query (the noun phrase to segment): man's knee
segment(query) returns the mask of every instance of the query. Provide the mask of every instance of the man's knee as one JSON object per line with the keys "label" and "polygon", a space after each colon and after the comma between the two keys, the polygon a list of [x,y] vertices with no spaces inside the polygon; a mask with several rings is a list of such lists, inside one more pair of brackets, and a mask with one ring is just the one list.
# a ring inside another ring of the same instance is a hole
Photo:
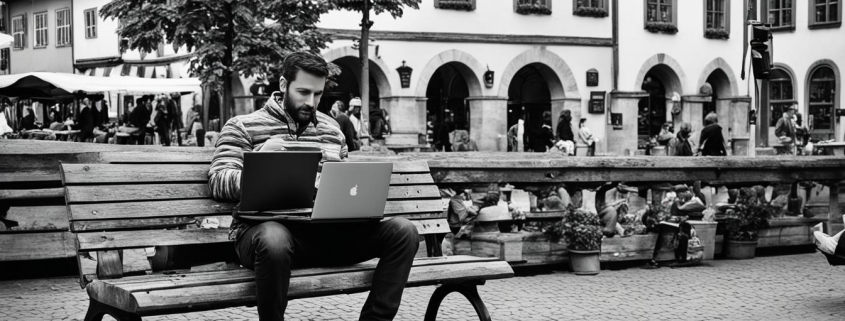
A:
{"label": "man's knee", "polygon": [[400,217],[396,217],[382,223],[393,239],[406,242],[409,244],[419,245],[419,235],[416,226],[407,219]]}
{"label": "man's knee", "polygon": [[277,222],[268,221],[258,225],[252,228],[257,229],[253,237],[254,246],[257,254],[262,255],[266,255],[272,258],[280,258],[284,256],[291,256],[293,243],[291,234],[285,226]]}

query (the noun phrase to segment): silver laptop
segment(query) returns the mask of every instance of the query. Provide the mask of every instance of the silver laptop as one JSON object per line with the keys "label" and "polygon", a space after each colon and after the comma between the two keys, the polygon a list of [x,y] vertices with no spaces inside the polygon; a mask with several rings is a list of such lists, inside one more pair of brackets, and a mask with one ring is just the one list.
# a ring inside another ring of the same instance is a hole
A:
{"label": "silver laptop", "polygon": [[[392,163],[360,162],[325,162],[320,177],[320,187],[314,200],[314,184],[317,173],[317,165],[321,158],[321,152],[253,152],[244,154],[244,170],[242,175],[241,200],[238,217],[256,220],[286,220],[305,221],[374,220],[383,218],[392,172]],[[292,171],[282,169],[297,169]]]}
{"label": "silver laptop", "polygon": [[359,162],[327,162],[323,164],[319,187],[310,220],[315,220],[376,219],[382,219],[386,204],[392,171],[393,163]]}

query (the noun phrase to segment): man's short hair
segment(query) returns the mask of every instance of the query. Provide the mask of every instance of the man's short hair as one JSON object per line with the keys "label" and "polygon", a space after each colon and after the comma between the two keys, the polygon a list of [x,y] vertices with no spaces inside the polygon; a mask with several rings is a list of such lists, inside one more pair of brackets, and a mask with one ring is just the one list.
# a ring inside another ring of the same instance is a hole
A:
{"label": "man's short hair", "polygon": [[711,112],[705,116],[705,125],[713,124],[718,122],[718,117],[716,113],[712,112]]}
{"label": "man's short hair", "polygon": [[329,67],[327,62],[319,55],[304,51],[297,51],[289,54],[285,59],[282,66],[282,75],[287,81],[288,87],[290,83],[296,80],[296,74],[301,70],[320,77],[328,77],[329,73]]}

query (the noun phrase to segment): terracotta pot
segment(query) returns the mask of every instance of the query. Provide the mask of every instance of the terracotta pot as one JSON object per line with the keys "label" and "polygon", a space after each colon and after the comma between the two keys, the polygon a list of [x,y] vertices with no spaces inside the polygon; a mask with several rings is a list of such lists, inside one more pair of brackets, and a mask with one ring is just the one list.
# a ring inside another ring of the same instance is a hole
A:
{"label": "terracotta pot", "polygon": [[726,239],[725,243],[724,254],[726,258],[733,259],[750,259],[755,257],[755,253],[758,242],[758,240],[748,241],[739,241]]}
{"label": "terracotta pot", "polygon": [[588,251],[578,251],[569,249],[570,261],[570,267],[572,272],[577,275],[597,275],[600,271],[600,262],[599,258],[600,254],[600,250]]}

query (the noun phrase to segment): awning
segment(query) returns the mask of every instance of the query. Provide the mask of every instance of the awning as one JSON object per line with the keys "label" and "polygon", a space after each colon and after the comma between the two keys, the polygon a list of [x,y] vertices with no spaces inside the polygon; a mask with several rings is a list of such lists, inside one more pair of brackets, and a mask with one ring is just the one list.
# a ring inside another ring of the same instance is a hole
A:
{"label": "awning", "polygon": [[38,98],[63,98],[72,96],[72,92],[81,91],[88,93],[116,92],[128,94],[146,94],[179,92],[183,93],[201,91],[201,84],[198,78],[181,78],[177,79],[159,78],[154,79],[146,78],[114,76],[110,77],[87,76],[74,74],[45,72],[33,72],[29,73],[0,76],[0,95],[15,97]]}

